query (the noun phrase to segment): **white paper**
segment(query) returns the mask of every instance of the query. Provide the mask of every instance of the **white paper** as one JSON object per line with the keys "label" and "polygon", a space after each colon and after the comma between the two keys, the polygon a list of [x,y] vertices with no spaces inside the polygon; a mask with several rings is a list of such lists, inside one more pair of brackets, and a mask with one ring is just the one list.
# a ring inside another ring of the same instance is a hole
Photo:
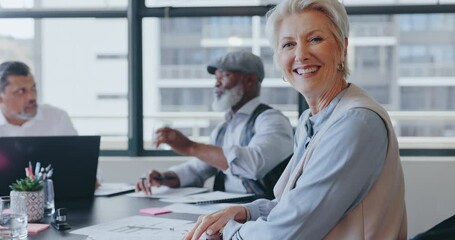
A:
{"label": "white paper", "polygon": [[106,196],[110,195],[124,192],[131,191],[135,189],[135,186],[124,183],[102,183],[95,191],[95,196]]}
{"label": "white paper", "polygon": [[176,203],[201,203],[205,204],[209,203],[213,201],[217,201],[230,200],[252,196],[255,194],[228,193],[219,191],[215,191],[213,192],[212,192],[197,194],[181,197],[160,199],[160,201]]}
{"label": "white paper", "polygon": [[187,213],[191,214],[204,215],[215,212],[230,206],[237,205],[239,204],[225,203],[211,204],[199,205],[180,203],[175,203],[164,207],[165,209],[170,210],[175,213]]}
{"label": "white paper", "polygon": [[166,239],[171,240],[176,239],[180,240],[190,230],[194,227],[195,223],[191,221],[160,218],[149,216],[134,216],[110,222],[96,225],[72,231],[71,233],[90,236],[86,239],[97,240],[102,240],[106,239],[115,240],[124,240]]}
{"label": "white paper", "polygon": [[209,190],[205,188],[188,187],[186,188],[170,188],[166,186],[161,186],[159,187],[152,187],[152,193],[151,195],[147,195],[146,196],[144,192],[136,192],[128,194],[126,195],[132,197],[153,198],[172,198],[181,197],[189,195],[199,193],[206,192]]}

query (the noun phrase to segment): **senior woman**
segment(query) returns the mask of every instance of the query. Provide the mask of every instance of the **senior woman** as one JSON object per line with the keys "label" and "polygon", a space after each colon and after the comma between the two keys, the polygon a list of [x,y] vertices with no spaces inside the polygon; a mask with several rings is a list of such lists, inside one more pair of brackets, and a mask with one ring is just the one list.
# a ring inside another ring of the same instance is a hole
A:
{"label": "senior woman", "polygon": [[274,189],[276,199],[272,201],[261,199],[242,206],[233,206],[200,218],[193,229],[187,234],[186,239],[198,239],[203,234],[214,236],[221,232],[224,239],[400,239],[406,239],[407,232],[404,196],[404,182],[397,141],[390,119],[386,111],[360,88],[345,81],[349,73],[346,61],[349,25],[345,9],[338,0],[284,0],[268,13],[266,28],[278,64],[285,79],[300,93],[304,96],[310,107],[300,118],[296,131],[294,143],[294,155]]}

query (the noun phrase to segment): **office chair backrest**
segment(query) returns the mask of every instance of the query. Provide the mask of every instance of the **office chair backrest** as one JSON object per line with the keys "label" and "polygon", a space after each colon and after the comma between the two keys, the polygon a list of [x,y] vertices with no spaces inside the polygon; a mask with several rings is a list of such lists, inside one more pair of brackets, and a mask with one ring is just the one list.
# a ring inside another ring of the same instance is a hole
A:
{"label": "office chair backrest", "polygon": [[438,240],[455,239],[455,214],[439,223],[427,231],[419,234],[410,240]]}
{"label": "office chair backrest", "polygon": [[288,158],[284,160],[270,171],[271,172],[267,173],[261,181],[262,185],[264,188],[265,195],[263,197],[268,199],[272,199],[276,198],[274,196],[273,189],[284,170],[289,162],[293,155],[292,153]]}

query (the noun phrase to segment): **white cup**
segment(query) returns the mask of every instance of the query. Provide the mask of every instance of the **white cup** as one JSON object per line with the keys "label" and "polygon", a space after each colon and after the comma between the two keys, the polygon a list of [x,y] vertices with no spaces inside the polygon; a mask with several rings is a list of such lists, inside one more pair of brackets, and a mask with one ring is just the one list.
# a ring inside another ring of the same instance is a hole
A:
{"label": "white cup", "polygon": [[0,199],[0,239],[4,240],[5,239],[11,240],[14,239],[25,239],[27,236],[27,211],[26,200],[25,196],[12,196],[14,197],[6,196],[2,196]]}

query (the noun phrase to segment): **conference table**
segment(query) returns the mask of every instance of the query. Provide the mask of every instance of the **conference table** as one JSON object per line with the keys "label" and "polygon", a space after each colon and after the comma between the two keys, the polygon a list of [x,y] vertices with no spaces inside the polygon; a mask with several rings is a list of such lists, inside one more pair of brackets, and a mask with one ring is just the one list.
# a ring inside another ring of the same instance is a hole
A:
{"label": "conference table", "polygon": [[[158,207],[163,207],[170,204],[156,199],[131,197],[123,195],[117,195],[119,196],[103,197],[96,197],[92,199],[84,199],[64,200],[56,201],[56,208],[65,208],[68,210],[67,217],[67,221],[71,227],[71,230],[59,231],[52,227],[37,234],[28,236],[28,240],[42,240],[67,239],[76,240],[87,239],[87,236],[83,235],[71,234],[70,232],[77,229],[124,218],[132,216],[140,215],[139,210],[143,208]],[[199,215],[182,213],[168,213],[156,217],[159,217],[195,221]],[[51,217],[47,217],[41,222],[46,223],[50,223],[52,219]],[[152,235],[150,239],[153,239]]]}

